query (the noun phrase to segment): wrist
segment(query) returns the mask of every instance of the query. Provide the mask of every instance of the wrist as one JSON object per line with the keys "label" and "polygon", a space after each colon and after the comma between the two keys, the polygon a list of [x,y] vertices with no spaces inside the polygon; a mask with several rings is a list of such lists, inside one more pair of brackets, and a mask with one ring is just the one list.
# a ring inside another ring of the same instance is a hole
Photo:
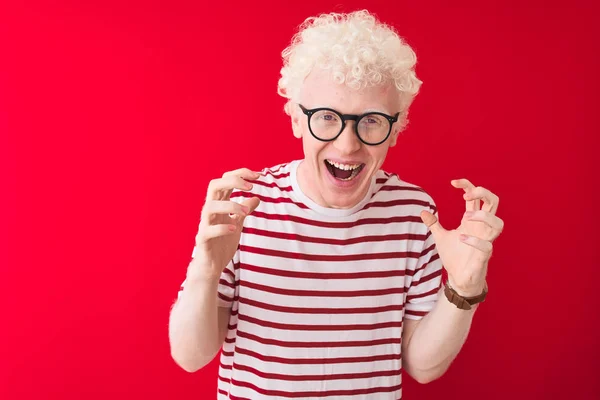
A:
{"label": "wrist", "polygon": [[216,286],[219,282],[222,271],[210,266],[205,265],[198,259],[193,259],[190,263],[187,270],[186,277],[186,282],[189,282],[193,284],[202,286],[207,285],[212,285]]}
{"label": "wrist", "polygon": [[456,306],[460,309],[465,310],[474,310],[477,304],[484,301],[487,295],[487,283],[484,283],[484,287],[481,292],[476,295],[463,295],[459,293],[456,289],[452,287],[451,283],[447,281],[444,288],[444,294],[448,301]]}
{"label": "wrist", "polygon": [[470,297],[474,297],[479,295],[485,290],[486,286],[486,280],[479,280],[475,282],[463,283],[465,282],[456,282],[449,274],[447,283],[453,290],[461,296],[466,298]]}

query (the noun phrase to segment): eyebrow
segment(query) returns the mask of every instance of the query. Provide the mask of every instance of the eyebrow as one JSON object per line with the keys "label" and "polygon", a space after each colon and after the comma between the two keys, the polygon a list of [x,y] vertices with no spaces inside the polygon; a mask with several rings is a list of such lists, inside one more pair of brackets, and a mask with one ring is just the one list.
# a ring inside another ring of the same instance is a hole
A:
{"label": "eyebrow", "polygon": [[340,112],[341,114],[350,115],[362,115],[377,112],[382,113],[393,116],[396,113],[391,113],[386,110],[382,109],[379,109],[369,108],[360,113],[354,114],[341,111],[338,109],[334,107],[327,105],[316,105],[312,107],[307,107],[308,109],[321,108],[327,108]]}

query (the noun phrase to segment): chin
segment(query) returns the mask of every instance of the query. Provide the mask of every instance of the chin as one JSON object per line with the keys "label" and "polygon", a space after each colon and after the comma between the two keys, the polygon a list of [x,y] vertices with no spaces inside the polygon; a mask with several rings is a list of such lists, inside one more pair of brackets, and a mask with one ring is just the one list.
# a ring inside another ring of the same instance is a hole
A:
{"label": "chin", "polygon": [[322,197],[328,207],[338,209],[348,209],[354,207],[363,199],[366,194],[368,187],[361,186],[353,191],[345,190],[337,188],[333,188],[329,185],[326,184],[322,189],[322,193],[327,194]]}

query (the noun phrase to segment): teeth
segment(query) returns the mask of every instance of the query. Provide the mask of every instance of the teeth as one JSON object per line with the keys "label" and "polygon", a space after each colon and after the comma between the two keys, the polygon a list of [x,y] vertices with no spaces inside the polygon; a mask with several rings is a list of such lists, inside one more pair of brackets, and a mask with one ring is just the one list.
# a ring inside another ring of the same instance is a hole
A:
{"label": "teeth", "polygon": [[341,179],[339,180],[348,181],[352,179],[357,175],[358,171],[358,169],[354,169],[349,177],[344,179]]}
{"label": "teeth", "polygon": [[362,164],[352,164],[354,165],[346,164],[342,164],[332,161],[326,159],[326,160],[329,164],[334,166],[337,168],[344,170],[356,170]]}

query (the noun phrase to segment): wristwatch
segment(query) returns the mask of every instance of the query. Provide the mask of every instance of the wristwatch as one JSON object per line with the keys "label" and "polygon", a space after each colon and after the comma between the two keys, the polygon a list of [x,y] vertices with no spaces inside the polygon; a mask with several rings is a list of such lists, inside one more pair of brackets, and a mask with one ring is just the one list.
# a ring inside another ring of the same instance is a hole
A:
{"label": "wristwatch", "polygon": [[471,310],[473,305],[484,301],[487,295],[488,290],[487,281],[482,293],[476,296],[472,297],[464,297],[460,295],[451,287],[449,282],[446,282],[445,286],[444,293],[446,297],[452,304],[456,305],[459,309],[466,310]]}

